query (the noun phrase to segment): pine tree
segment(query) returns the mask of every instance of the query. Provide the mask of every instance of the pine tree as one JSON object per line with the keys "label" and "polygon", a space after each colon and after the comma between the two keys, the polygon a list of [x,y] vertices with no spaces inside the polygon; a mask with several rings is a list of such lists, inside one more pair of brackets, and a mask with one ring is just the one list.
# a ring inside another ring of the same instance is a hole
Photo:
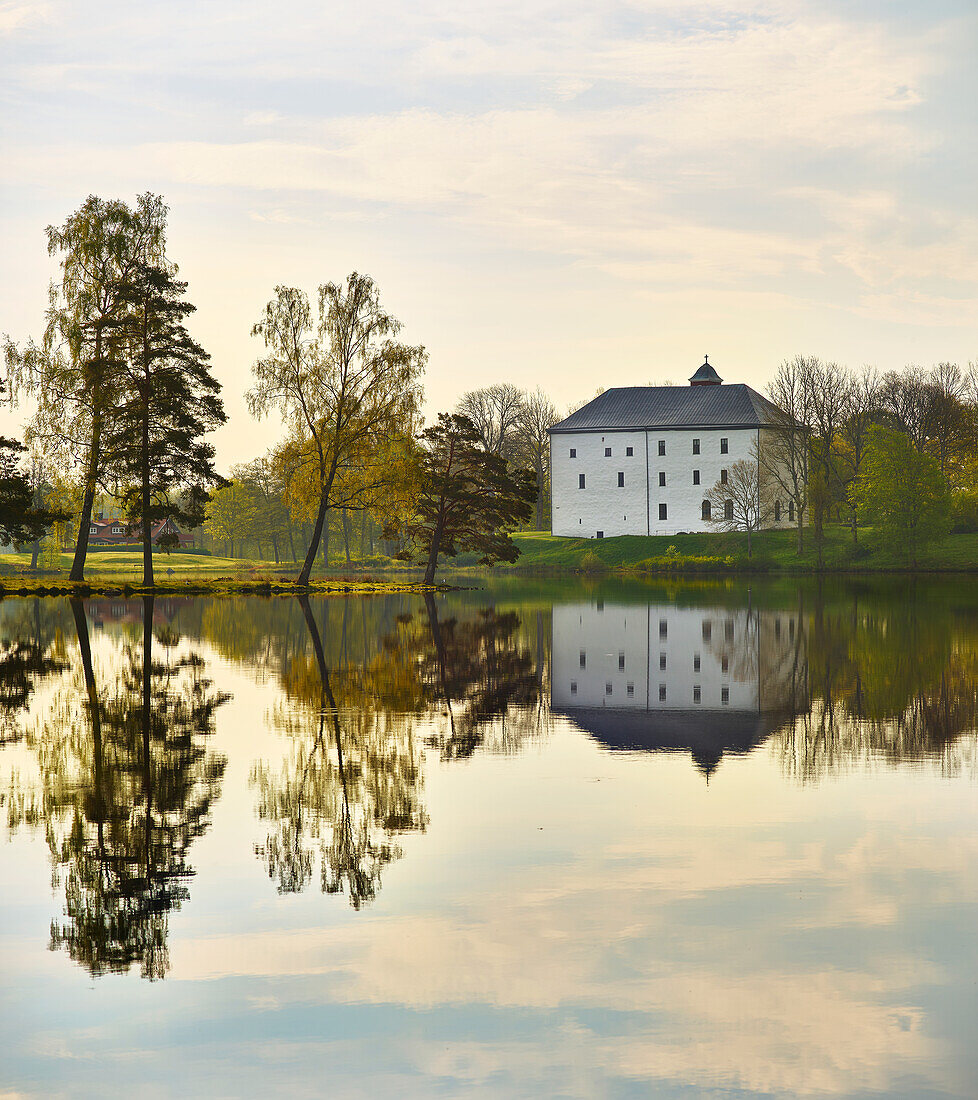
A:
{"label": "pine tree", "polygon": [[[121,501],[129,528],[139,531],[143,547],[144,585],[153,586],[153,525],[169,517],[192,528],[202,524],[210,487],[224,483],[214,468],[214,447],[201,438],[225,422],[226,417],[219,393],[220,385],[210,373],[208,353],[187,333],[183,320],[196,308],[184,299],[187,283],[177,280],[173,268],[155,263],[142,263],[128,281],[123,294],[127,310],[124,325],[126,353],[122,374],[122,401],[114,413],[105,446],[113,474],[125,487]],[[157,545],[168,548],[177,542],[175,534],[158,538]]]}

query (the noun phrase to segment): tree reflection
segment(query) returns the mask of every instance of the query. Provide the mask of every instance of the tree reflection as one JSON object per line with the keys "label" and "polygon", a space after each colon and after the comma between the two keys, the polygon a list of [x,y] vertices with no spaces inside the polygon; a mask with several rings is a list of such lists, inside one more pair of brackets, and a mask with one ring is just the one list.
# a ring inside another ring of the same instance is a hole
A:
{"label": "tree reflection", "polygon": [[107,645],[102,665],[110,665],[108,673],[98,676],[84,607],[80,600],[70,601],[78,645],[78,668],[27,740],[36,757],[40,775],[37,792],[23,792],[19,800],[21,822],[43,821],[57,881],[63,886],[65,903],[62,917],[51,924],[51,949],[63,949],[93,975],[125,971],[137,964],[145,978],[161,978],[168,970],[168,914],[189,897],[187,883],[194,873],[187,856],[194,840],[206,831],[226,761],[205,744],[214,727],[215,712],[229,697],[213,690],[197,653],[174,653],[178,639],[164,628],[157,637],[165,656],[154,660],[154,600],[149,595],[142,600],[142,640],[113,648]]}
{"label": "tree reflection", "polygon": [[778,749],[788,773],[807,781],[875,759],[895,763],[925,759],[937,760],[946,771],[957,768],[956,743],[963,734],[973,732],[978,722],[978,628],[972,615],[953,617],[953,611],[933,604],[926,595],[912,587],[897,598],[883,599],[878,592],[854,590],[845,602],[836,602],[819,591],[809,607],[808,644],[811,708],[779,733]]}

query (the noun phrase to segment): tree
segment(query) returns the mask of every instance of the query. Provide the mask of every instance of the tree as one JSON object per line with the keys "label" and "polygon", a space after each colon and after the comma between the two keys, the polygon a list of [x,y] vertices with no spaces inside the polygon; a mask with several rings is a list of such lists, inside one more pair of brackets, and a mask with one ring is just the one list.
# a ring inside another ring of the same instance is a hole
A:
{"label": "tree", "polygon": [[69,579],[83,581],[93,504],[105,466],[103,438],[116,406],[120,324],[125,307],[124,289],[138,264],[162,258],[166,211],[162,199],[149,193],[139,196],[134,208],[119,200],[105,200],[93,195],[59,227],[47,227],[48,254],[61,257],[61,284],[52,284],[43,347],[30,342],[23,353],[8,355],[14,392],[23,391],[37,401],[37,411],[27,432],[28,442],[38,441],[60,453],[66,465],[80,465],[84,471],[84,485],[75,556]]}
{"label": "tree", "polygon": [[879,538],[884,544],[902,548],[909,564],[916,565],[922,548],[947,533],[950,516],[950,490],[936,459],[917,450],[906,433],[879,427],[872,429],[862,472],[851,489],[855,502],[867,519],[877,527]]}
{"label": "tree", "polygon": [[234,545],[237,540],[243,541],[252,528],[253,514],[253,498],[247,487],[238,480],[231,480],[212,492],[206,511],[204,528],[213,538],[224,541],[228,548],[228,557],[234,557]]}
{"label": "tree", "polygon": [[538,387],[535,392],[524,396],[518,424],[518,441],[520,453],[534,473],[537,485],[536,516],[536,530],[543,530],[543,510],[545,501],[550,495],[551,458],[549,429],[560,420],[560,415],[554,405]]}
{"label": "tree", "polygon": [[403,536],[409,544],[426,563],[425,584],[433,583],[439,555],[453,557],[465,549],[480,553],[480,564],[492,564],[498,561],[514,562],[520,553],[508,532],[529,520],[537,489],[532,473],[521,470],[510,471],[504,458],[486,451],[476,428],[467,417],[456,414],[440,414],[437,423],[421,434],[417,459],[415,500],[409,513],[391,522],[385,532],[390,537]]}
{"label": "tree", "polygon": [[17,545],[37,543],[51,525],[64,517],[65,513],[44,506],[29,478],[20,467],[20,459],[25,449],[18,441],[0,436],[0,540],[13,543]]}
{"label": "tree", "polygon": [[[126,312],[120,328],[124,342],[119,381],[120,399],[106,431],[104,447],[114,474],[125,487],[120,501],[130,528],[140,531],[143,549],[143,585],[153,586],[153,526],[169,517],[192,528],[203,523],[209,488],[224,482],[214,469],[214,448],[201,437],[226,422],[219,385],[210,372],[207,353],[189,336],[183,321],[196,308],[184,299],[187,284],[176,279],[171,265],[140,263],[125,282],[121,296]],[[172,546],[176,538],[160,538],[159,545]]]}
{"label": "tree", "polygon": [[755,460],[741,460],[734,463],[729,469],[727,481],[717,481],[707,494],[706,498],[710,506],[709,522],[723,531],[744,531],[747,536],[748,559],[752,556],[752,534],[769,521],[773,507],[766,479],[761,479],[759,463]]}
{"label": "tree", "polygon": [[804,542],[804,520],[808,503],[810,441],[813,416],[811,385],[811,360],[802,355],[782,363],[768,389],[768,396],[778,411],[763,432],[758,458],[765,473],[794,507],[797,529],[797,549],[802,553]]}
{"label": "tree", "polygon": [[876,370],[866,366],[860,375],[854,379],[850,392],[850,399],[847,414],[841,426],[835,450],[837,454],[851,511],[851,527],[853,542],[858,542],[857,509],[848,490],[860,472],[868,443],[869,433],[879,413],[881,381]]}
{"label": "tree", "polygon": [[425,362],[425,349],[396,342],[401,324],[381,308],[378,289],[370,277],[352,273],[344,284],[326,283],[319,288],[318,312],[315,319],[307,296],[301,290],[279,286],[252,334],[262,338],[268,354],[252,367],[256,382],[247,399],[252,413],[261,416],[277,408],[295,440],[309,445],[297,452],[308,456],[318,492],[312,537],[296,583],[307,586],[330,507],[362,507],[381,500],[391,480],[391,471],[383,460],[385,443],[412,426],[420,398],[419,378]]}
{"label": "tree", "polygon": [[458,403],[457,412],[472,421],[483,448],[489,453],[514,461],[519,446],[522,426],[525,410],[525,394],[512,383],[498,383],[488,387],[465,393]]}

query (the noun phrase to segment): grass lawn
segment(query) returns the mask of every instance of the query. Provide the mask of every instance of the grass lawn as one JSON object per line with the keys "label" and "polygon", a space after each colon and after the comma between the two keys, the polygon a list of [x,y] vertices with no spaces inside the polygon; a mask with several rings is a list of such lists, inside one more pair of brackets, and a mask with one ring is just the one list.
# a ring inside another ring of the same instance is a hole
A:
{"label": "grass lawn", "polygon": [[[563,570],[582,569],[586,555],[590,555],[591,567],[634,567],[647,558],[663,556],[673,545],[680,554],[701,557],[732,557],[734,569],[789,570],[811,571],[818,568],[818,559],[811,530],[805,530],[805,551],[798,555],[795,531],[769,531],[753,536],[753,560],[748,560],[745,534],[695,533],[666,536],[625,536],[601,539],[580,539],[557,537],[543,533],[522,533],[513,537],[522,550],[517,569]],[[881,544],[871,529],[860,529],[858,546],[853,545],[851,532],[847,527],[834,526],[826,528],[822,567],[827,570],[854,571],[896,571],[910,568],[901,547]],[[917,568],[921,570],[978,571],[978,533],[947,535],[921,555]]]}

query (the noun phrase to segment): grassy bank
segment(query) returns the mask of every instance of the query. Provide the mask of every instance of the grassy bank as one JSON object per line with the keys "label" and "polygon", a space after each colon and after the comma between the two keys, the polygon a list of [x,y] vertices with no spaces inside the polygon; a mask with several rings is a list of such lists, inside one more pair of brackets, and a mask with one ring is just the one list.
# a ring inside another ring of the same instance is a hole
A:
{"label": "grassy bank", "polygon": [[[299,591],[292,582],[298,570],[296,565],[207,556],[158,554],[154,560],[156,593],[203,594],[294,594]],[[77,585],[68,580],[72,559],[71,554],[62,554],[58,563],[47,569],[31,572],[29,554],[0,554],[0,594],[62,594],[101,595],[126,594],[142,591],[142,552],[90,552],[86,564],[86,582]],[[358,570],[342,571],[341,575],[314,572],[310,589],[319,594],[364,594],[423,590],[415,574],[388,574],[377,577],[375,568],[368,566]]]}
{"label": "grassy bank", "polygon": [[[826,528],[821,564],[811,531],[806,531],[804,551],[799,555],[794,531],[769,531],[753,536],[753,558],[748,558],[745,534],[696,533],[667,536],[626,536],[602,539],[558,538],[544,533],[525,533],[514,537],[522,553],[516,567],[522,571],[596,571],[621,568],[631,571],[674,571],[741,572],[749,570],[803,572],[827,571],[848,572],[904,572],[910,569],[901,547],[882,544],[871,529],[860,529],[858,545],[854,546],[849,528],[837,526]],[[978,572],[978,533],[948,535],[921,555],[916,571]]]}

